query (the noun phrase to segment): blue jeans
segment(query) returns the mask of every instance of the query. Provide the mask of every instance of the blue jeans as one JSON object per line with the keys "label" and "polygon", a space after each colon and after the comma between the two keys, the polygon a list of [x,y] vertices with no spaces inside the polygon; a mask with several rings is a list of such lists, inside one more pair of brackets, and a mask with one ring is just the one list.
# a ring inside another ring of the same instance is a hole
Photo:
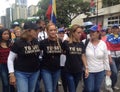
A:
{"label": "blue jeans", "polygon": [[105,75],[105,71],[100,71],[102,72],[93,73],[89,73],[89,77],[87,78],[84,77],[84,83],[85,87],[84,85],[84,91],[82,92],[100,92],[100,87],[101,89],[102,82],[104,79]]}
{"label": "blue jeans", "polygon": [[118,72],[120,65],[120,58],[112,58],[112,64],[110,64],[111,72],[112,72],[111,76],[112,84],[112,88],[116,85],[118,76]]}
{"label": "blue jeans", "polygon": [[68,87],[67,83],[66,74],[64,67],[61,67],[61,76],[62,84],[64,92],[68,92]]}
{"label": "blue jeans", "polygon": [[41,76],[41,71],[39,74],[39,78],[38,78],[35,90],[35,92],[41,92],[40,88]]}
{"label": "blue jeans", "polygon": [[2,88],[3,92],[9,92],[9,82],[8,71],[7,64],[0,64],[0,75],[2,82]]}
{"label": "blue jeans", "polygon": [[59,80],[60,74],[60,70],[59,70],[55,72],[50,71],[45,69],[42,69],[41,72],[43,81],[45,88],[45,92],[56,92],[56,88],[58,80]]}
{"label": "blue jeans", "polygon": [[15,71],[16,81],[17,88],[17,92],[34,92],[35,90],[36,84],[38,79],[39,73],[40,71],[35,72],[31,73],[25,72]]}
{"label": "blue jeans", "polygon": [[76,92],[77,87],[80,80],[82,76],[82,72],[78,73],[66,73],[66,76],[68,88],[69,92]]}

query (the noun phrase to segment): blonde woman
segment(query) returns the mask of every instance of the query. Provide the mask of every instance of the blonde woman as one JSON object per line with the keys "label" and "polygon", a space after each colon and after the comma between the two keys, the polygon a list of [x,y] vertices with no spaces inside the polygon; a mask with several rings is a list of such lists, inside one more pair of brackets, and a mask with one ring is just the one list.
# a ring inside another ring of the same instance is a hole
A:
{"label": "blonde woman", "polygon": [[20,27],[15,27],[14,30],[15,37],[14,41],[16,41],[17,39],[21,39],[20,38],[22,31]]}
{"label": "blonde woman", "polygon": [[84,64],[85,72],[85,77],[87,78],[89,74],[88,71],[88,66],[86,60],[85,54],[85,50],[84,45],[80,40],[82,29],[79,25],[73,25],[71,28],[70,35],[68,41],[64,41],[63,46],[63,51],[65,52],[66,56],[65,70],[66,74],[67,83],[69,92],[76,92],[77,87],[80,79],[82,75],[83,70],[83,66]]}
{"label": "blonde woman", "polygon": [[48,38],[40,42],[40,47],[42,51],[43,49],[43,55],[41,65],[41,69],[42,67],[41,71],[42,77],[44,84],[45,88],[45,92],[56,92],[56,88],[58,80],[60,76],[60,56],[62,52],[61,46],[62,42],[61,40],[57,38],[57,31],[56,27],[53,23],[49,23],[51,24],[48,24],[46,29],[47,29]]}

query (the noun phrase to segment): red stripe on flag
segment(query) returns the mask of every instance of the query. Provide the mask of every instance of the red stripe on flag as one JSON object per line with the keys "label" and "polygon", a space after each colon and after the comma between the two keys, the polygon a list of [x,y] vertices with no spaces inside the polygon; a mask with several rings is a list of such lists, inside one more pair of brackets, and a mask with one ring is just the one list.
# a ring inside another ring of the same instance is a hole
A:
{"label": "red stripe on flag", "polygon": [[47,10],[46,15],[49,20],[51,19],[52,9],[52,5],[49,5],[48,9]]}
{"label": "red stripe on flag", "polygon": [[115,51],[119,51],[120,49],[120,43],[118,44],[113,44],[109,42],[106,42],[108,50]]}

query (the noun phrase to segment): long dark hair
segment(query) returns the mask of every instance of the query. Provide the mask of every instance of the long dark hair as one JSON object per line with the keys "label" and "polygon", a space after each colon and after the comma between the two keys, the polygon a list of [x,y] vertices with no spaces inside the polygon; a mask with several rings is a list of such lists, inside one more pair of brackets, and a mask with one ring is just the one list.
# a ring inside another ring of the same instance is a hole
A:
{"label": "long dark hair", "polygon": [[0,45],[3,40],[2,35],[5,31],[8,31],[9,33],[9,39],[5,42],[7,43],[7,47],[10,47],[11,39],[11,34],[9,30],[10,29],[8,29],[4,28],[0,29]]}

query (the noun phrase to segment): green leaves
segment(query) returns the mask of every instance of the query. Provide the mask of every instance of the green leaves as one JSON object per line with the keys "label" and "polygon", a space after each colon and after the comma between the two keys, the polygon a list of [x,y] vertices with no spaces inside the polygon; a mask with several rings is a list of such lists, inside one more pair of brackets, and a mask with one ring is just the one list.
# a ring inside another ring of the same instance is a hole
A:
{"label": "green leaves", "polygon": [[[57,17],[57,23],[58,25],[63,24],[66,26],[68,26],[74,18],[76,18],[78,15],[83,13],[86,14],[89,12],[90,8],[90,3],[88,2],[83,2],[83,0],[56,0]],[[44,16],[46,20],[46,16],[45,16],[49,3],[50,0],[42,0],[38,3],[39,9],[39,10],[37,14],[40,16]]]}
{"label": "green leaves", "polygon": [[69,25],[74,18],[75,18],[80,14],[85,13],[85,15],[87,11],[88,12],[90,8],[89,4],[90,6],[89,2],[83,2],[83,0],[57,0],[57,19],[59,23],[60,21],[60,24],[65,24]]}

